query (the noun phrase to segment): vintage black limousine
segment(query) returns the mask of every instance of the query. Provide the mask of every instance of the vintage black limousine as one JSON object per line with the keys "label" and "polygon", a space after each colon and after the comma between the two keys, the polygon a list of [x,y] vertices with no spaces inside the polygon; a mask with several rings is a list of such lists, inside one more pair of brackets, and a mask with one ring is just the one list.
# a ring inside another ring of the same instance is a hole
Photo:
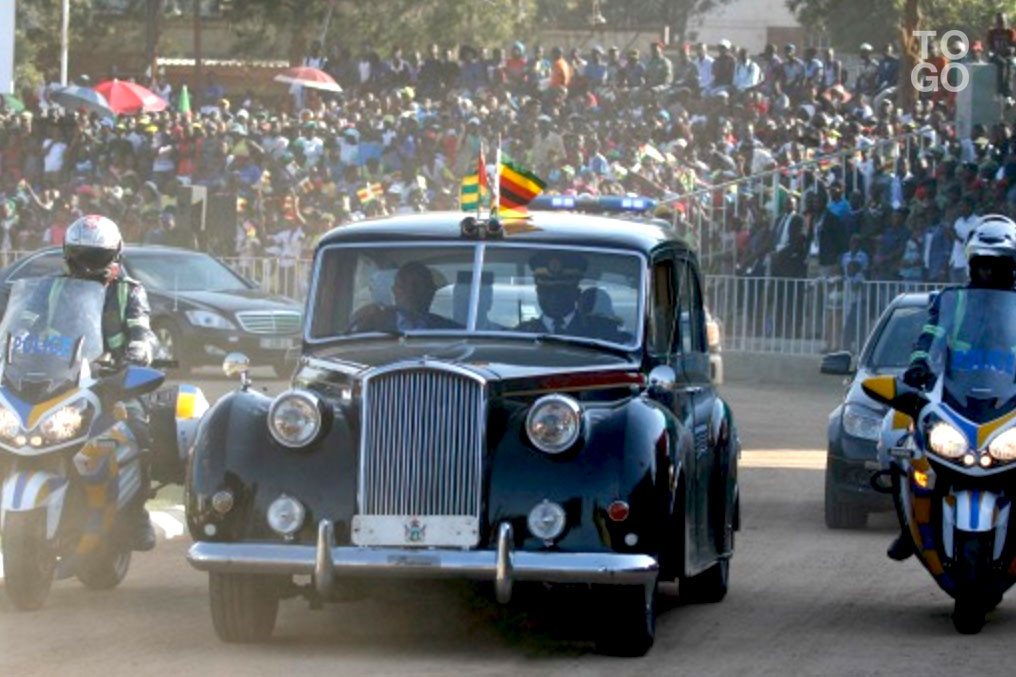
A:
{"label": "vintage black limousine", "polygon": [[574,584],[587,588],[608,620],[596,640],[600,651],[641,656],[654,643],[657,583],[680,580],[680,593],[698,601],[718,601],[725,596],[739,513],[738,474],[739,441],[729,408],[712,386],[697,258],[666,226],[577,214],[535,212],[527,221],[485,222],[447,212],[404,216],[343,226],[323,237],[316,251],[303,337],[303,354],[289,390],[273,398],[248,387],[243,355],[226,358],[227,373],[241,373],[241,388],[217,401],[201,424],[188,473],[186,501],[193,567],[209,572],[213,626],[224,641],[256,641],[272,634],[280,598],[302,594],[314,604],[333,599],[346,583],[369,577],[441,577],[490,581],[500,602],[509,600],[514,582]]}

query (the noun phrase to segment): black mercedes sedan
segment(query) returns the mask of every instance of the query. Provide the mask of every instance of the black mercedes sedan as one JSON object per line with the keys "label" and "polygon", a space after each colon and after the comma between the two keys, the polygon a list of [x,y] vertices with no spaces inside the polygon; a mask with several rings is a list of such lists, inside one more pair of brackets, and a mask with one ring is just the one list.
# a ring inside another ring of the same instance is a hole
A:
{"label": "black mercedes sedan", "polygon": [[[820,371],[828,374],[851,375],[844,401],[830,414],[828,426],[828,445],[825,484],[825,522],[830,529],[855,529],[865,527],[868,513],[892,510],[892,506],[888,496],[874,491],[870,484],[871,475],[880,468],[878,447],[887,408],[871,399],[863,392],[861,385],[866,378],[881,374],[900,374],[907,368],[912,345],[926,323],[929,293],[905,293],[896,297],[881,315],[866,341],[858,359],[855,374],[852,368],[852,358],[849,352],[834,353],[824,356]],[[901,437],[909,420],[894,421],[891,429]]]}
{"label": "black mercedes sedan", "polygon": [[[296,301],[264,292],[254,283],[243,278],[219,260],[205,253],[179,248],[159,246],[127,245],[124,251],[124,263],[127,273],[145,286],[151,306],[152,327],[168,356],[179,361],[181,371],[196,367],[221,364],[223,357],[230,352],[242,351],[260,364],[270,365],[281,378],[290,375],[292,363],[289,357],[299,345],[303,309]],[[5,306],[11,285],[18,279],[56,274],[64,270],[61,248],[54,247],[41,250],[12,264],[0,272],[0,314]]]}

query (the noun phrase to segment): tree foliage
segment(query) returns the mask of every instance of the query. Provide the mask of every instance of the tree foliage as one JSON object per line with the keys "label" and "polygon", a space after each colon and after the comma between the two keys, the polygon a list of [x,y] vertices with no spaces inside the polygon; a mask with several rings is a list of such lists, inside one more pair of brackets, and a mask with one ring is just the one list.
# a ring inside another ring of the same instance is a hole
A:
{"label": "tree foliage", "polygon": [[[460,44],[506,44],[527,35],[535,19],[535,0],[465,0],[457,2],[422,2],[418,0],[372,0],[368,2],[353,0],[336,0],[328,26],[327,43],[343,45],[354,52],[367,45],[385,54],[395,46],[411,49],[422,49],[434,42],[448,46]],[[236,51],[246,56],[265,56],[285,54],[292,60],[300,58],[311,41],[320,37],[329,8],[330,0],[234,0],[227,16],[240,39]]]}
{"label": "tree foliage", "polygon": [[[868,42],[877,45],[887,42],[899,43],[901,22],[904,0],[787,0],[787,5],[806,28],[825,33],[834,46],[853,52],[861,42]],[[996,11],[1004,11],[1010,14],[1016,9],[1016,0],[919,0],[922,29],[943,32],[954,29],[964,31],[971,41],[983,39]]]}
{"label": "tree foliage", "polygon": [[[669,26],[674,40],[681,40],[685,34],[689,20],[730,0],[599,0],[598,7],[606,22],[605,26],[614,29],[642,29]],[[560,26],[579,27],[588,26],[593,6],[592,0],[540,0],[537,4],[537,15],[541,22],[549,22]]]}
{"label": "tree foliage", "polygon": [[[56,80],[60,68],[61,19],[61,0],[23,0],[16,3],[15,54],[15,79],[19,87],[37,85],[45,80]],[[93,0],[70,0],[70,23],[69,38],[71,51],[95,45],[107,36],[111,30],[101,13],[97,12]]]}

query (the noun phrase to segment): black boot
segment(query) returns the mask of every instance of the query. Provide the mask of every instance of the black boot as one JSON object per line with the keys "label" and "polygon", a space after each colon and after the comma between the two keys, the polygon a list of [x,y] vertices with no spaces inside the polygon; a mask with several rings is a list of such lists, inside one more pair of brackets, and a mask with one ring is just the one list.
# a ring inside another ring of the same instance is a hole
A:
{"label": "black boot", "polygon": [[887,549],[887,556],[896,561],[903,561],[915,554],[915,548],[910,534],[902,531]]}

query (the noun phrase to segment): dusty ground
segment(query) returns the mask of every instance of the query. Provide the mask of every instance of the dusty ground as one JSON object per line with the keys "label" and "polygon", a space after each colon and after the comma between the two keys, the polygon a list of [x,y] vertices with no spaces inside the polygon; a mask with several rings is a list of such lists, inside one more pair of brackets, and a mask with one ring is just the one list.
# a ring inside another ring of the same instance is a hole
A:
{"label": "dusty ground", "polygon": [[[262,646],[226,646],[214,637],[208,612],[205,576],[189,568],[182,557],[188,544],[182,538],[163,543],[152,553],[139,555],[126,582],[116,591],[92,594],[73,581],[57,583],[43,611],[17,614],[0,594],[0,675],[293,675],[430,674],[487,675],[543,674],[794,675],[860,675],[917,672],[924,674],[1011,674],[1012,639],[1016,631],[1016,605],[1007,599],[993,614],[981,636],[958,637],[949,619],[951,604],[914,560],[893,564],[883,555],[894,525],[888,515],[877,517],[865,532],[830,532],[822,520],[822,472],[825,420],[841,392],[837,381],[830,380],[809,389],[727,385],[722,390],[737,414],[746,451],[742,470],[743,524],[732,566],[732,590],[723,603],[707,606],[675,606],[660,615],[656,646],[644,659],[624,660],[599,657],[583,639],[566,603],[500,608],[467,585],[391,585],[380,598],[343,603],[313,612],[298,600],[284,603],[274,640]],[[222,392],[226,382],[202,383],[209,390]]]}

